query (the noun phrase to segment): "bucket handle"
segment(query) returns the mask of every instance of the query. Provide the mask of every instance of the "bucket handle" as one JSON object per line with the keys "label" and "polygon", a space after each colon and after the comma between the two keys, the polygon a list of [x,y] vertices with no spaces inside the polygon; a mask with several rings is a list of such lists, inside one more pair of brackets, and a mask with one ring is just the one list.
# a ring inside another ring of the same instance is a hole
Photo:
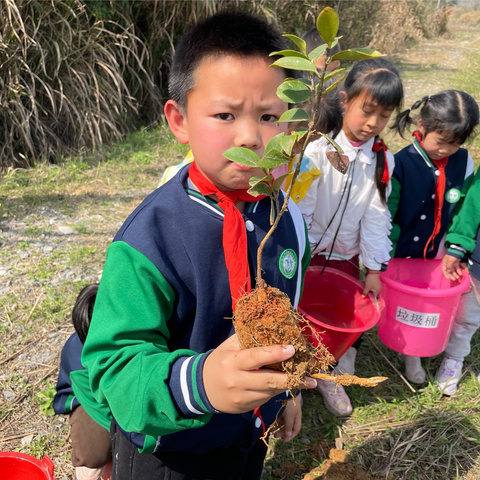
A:
{"label": "bucket handle", "polygon": [[53,462],[48,456],[44,455],[41,461],[41,462],[46,469],[49,476],[50,480],[54,480],[54,464]]}

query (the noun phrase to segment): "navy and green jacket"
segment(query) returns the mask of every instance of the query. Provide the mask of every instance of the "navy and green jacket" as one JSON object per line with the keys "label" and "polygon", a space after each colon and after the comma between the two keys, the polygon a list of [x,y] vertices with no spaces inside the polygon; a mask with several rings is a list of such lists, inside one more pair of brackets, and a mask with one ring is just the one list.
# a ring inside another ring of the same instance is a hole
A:
{"label": "navy and green jacket", "polygon": [[[74,393],[70,376],[72,372],[83,370],[84,368],[81,363],[81,356],[83,345],[77,333],[73,333],[66,341],[61,353],[60,362],[59,373],[56,386],[56,392],[53,398],[53,407],[55,414],[70,414],[81,404]],[[110,425],[111,416],[108,408],[98,405],[93,414],[95,421],[108,430]]]}
{"label": "navy and green jacket", "polygon": [[[84,370],[72,373],[74,391],[88,413],[95,408],[96,402],[109,407],[115,420],[124,432],[139,432],[130,438],[144,453],[154,450],[201,453],[223,446],[235,445],[248,450],[262,434],[261,424],[252,412],[239,415],[215,413],[203,387],[203,366],[208,353],[233,334],[231,296],[222,243],[223,233],[223,212],[216,203],[193,190],[188,181],[188,164],[172,179],[149,195],[128,218],[110,245],[94,308],[92,321],[82,355]],[[284,214],[272,238],[268,240],[263,255],[263,278],[268,284],[285,292],[296,307],[301,294],[304,274],[311,257],[303,219],[295,204],[290,202],[288,212]],[[259,244],[270,227],[270,199],[266,199],[246,205],[243,215],[247,232],[249,262],[252,280],[256,274],[256,253]],[[281,404],[276,396],[260,408],[266,427],[274,421]]]}
{"label": "navy and green jacket", "polygon": [[[388,200],[388,205],[392,219],[392,228],[390,236],[393,246],[391,256],[398,258],[423,258],[425,246],[434,229],[435,191],[439,171],[421,147],[417,139],[413,143],[395,154],[395,166],[392,177],[392,191]],[[472,159],[467,150],[460,148],[455,154],[449,157],[445,172],[446,179],[445,196],[442,211],[440,232],[436,236],[433,243],[428,248],[426,258],[435,258],[449,226],[453,218],[459,211],[472,180],[474,167]]]}
{"label": "navy and green jacket", "polygon": [[76,333],[73,333],[67,340],[61,352],[59,373],[56,386],[56,392],[53,398],[53,408],[56,414],[67,414],[72,412],[80,405],[77,398],[74,395],[70,379],[70,373],[75,370],[83,369],[80,358],[83,345]]}
{"label": "navy and green jacket", "polygon": [[478,280],[480,280],[480,173],[477,169],[474,179],[459,213],[454,219],[446,237],[446,244],[449,254],[457,258],[462,259],[466,256],[468,260],[469,269],[471,274]]}

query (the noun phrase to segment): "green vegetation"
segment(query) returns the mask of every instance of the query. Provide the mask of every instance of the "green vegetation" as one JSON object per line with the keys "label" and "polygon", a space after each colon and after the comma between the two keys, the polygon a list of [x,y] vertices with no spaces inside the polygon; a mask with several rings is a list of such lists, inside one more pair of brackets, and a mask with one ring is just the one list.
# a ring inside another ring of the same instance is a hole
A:
{"label": "green vegetation", "polygon": [[[0,64],[2,145],[0,152],[0,171],[34,166],[42,162],[59,163],[66,156],[96,150],[102,145],[120,140],[143,125],[155,125],[161,120],[163,100],[167,95],[167,79],[174,43],[187,26],[221,9],[235,7],[249,11],[276,24],[284,31],[300,35],[313,26],[316,16],[327,5],[340,13],[342,44],[344,49],[357,45],[369,46],[388,54],[399,51],[423,38],[445,34],[450,11],[446,0],[365,0],[359,2],[347,2],[340,0],[324,0],[312,3],[308,0],[258,0],[251,2],[236,0],[193,1],[187,0],[116,1],[92,0],[24,0],[0,2],[2,57]],[[403,19],[402,28],[398,28],[398,17]]]}
{"label": "green vegetation", "polygon": [[[165,166],[181,162],[189,147],[177,144],[164,124],[127,135],[123,141],[105,145],[93,152],[60,159],[56,166],[40,163],[33,169],[10,169],[0,180],[0,450],[18,450],[41,458],[45,453],[55,462],[55,478],[73,478],[68,441],[68,423],[65,417],[46,417],[42,410],[47,410],[56,378],[60,349],[73,330],[70,317],[76,295],[84,285],[98,281],[108,245],[124,219],[145,196],[156,187]],[[373,330],[368,332],[358,355],[357,368],[360,376],[387,375],[389,380],[372,389],[348,387],[355,410],[350,418],[341,421],[327,412],[319,394],[307,391],[304,396],[304,426],[298,437],[289,443],[272,442],[272,450],[266,465],[264,480],[299,480],[316,467],[326,467],[329,449],[336,445],[350,452],[350,463],[382,478],[392,480],[406,479],[475,480],[480,478],[480,389],[476,376],[480,371],[480,335],[476,333],[458,394],[451,398],[442,397],[429,382],[412,392],[396,372],[403,368],[397,354],[384,347]],[[449,88],[462,88],[478,98],[480,93],[480,77],[474,73],[478,70],[480,39],[477,27],[467,30],[465,21],[461,28],[453,26],[451,36],[423,43],[391,58],[400,68],[407,95],[406,107],[425,94]],[[441,360],[439,355],[424,361],[431,380]],[[391,134],[386,141],[394,153],[411,139],[401,140]],[[468,147],[478,164],[480,157],[480,137]]]}

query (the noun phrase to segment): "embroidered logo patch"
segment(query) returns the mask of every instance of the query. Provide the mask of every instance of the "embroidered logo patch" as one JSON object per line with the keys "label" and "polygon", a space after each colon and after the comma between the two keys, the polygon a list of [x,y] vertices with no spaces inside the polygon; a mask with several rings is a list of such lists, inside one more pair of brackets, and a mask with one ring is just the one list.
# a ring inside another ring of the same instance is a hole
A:
{"label": "embroidered logo patch", "polygon": [[282,252],[279,261],[279,268],[281,272],[286,278],[291,279],[295,275],[297,268],[297,256],[295,252],[291,249],[287,249]]}
{"label": "embroidered logo patch", "polygon": [[457,189],[455,188],[453,188],[446,192],[445,197],[446,201],[450,203],[456,203],[460,200],[461,196],[461,192]]}

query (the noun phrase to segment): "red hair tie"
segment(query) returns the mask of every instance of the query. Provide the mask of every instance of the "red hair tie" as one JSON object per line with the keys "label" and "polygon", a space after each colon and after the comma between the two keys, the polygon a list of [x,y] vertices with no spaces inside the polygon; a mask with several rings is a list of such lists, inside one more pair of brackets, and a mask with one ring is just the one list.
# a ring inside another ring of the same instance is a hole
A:
{"label": "red hair tie", "polygon": [[372,149],[373,151],[379,153],[377,152],[383,151],[384,163],[384,168],[382,177],[381,182],[383,183],[387,183],[390,181],[390,177],[388,167],[387,157],[386,152],[388,149],[382,138],[377,137],[374,142]]}

